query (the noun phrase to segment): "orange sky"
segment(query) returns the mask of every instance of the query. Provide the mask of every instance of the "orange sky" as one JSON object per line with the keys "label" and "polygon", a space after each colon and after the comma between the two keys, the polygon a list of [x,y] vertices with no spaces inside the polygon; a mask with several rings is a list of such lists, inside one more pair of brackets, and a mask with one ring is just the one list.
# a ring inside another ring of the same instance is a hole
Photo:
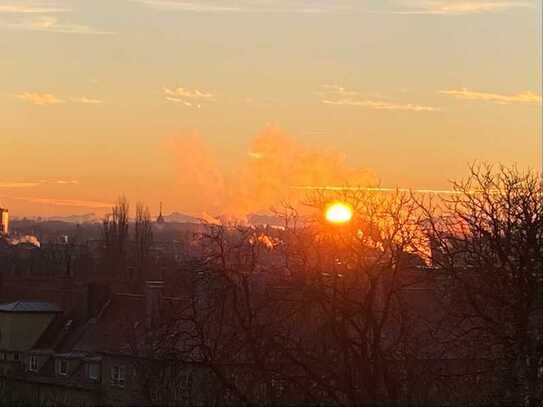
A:
{"label": "orange sky", "polygon": [[515,1],[473,0],[300,0],[271,2],[260,0],[95,0],[22,1],[0,0],[0,163],[0,206],[8,207],[12,216],[49,216],[104,212],[120,193],[133,202],[144,200],[155,213],[161,200],[167,212],[206,213],[262,211],[284,199],[298,199],[291,186],[331,184],[376,184],[414,188],[447,188],[449,179],[462,177],[468,163],[478,159],[540,169],[541,155],[541,2],[537,0]]}

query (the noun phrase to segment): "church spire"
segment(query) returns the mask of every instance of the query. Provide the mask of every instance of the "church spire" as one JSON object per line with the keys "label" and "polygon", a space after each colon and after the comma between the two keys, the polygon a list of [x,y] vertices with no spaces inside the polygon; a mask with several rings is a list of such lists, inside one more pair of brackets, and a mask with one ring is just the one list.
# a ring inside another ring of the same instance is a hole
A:
{"label": "church spire", "polygon": [[158,224],[162,224],[166,222],[165,221],[162,214],[162,202],[160,202],[160,209],[159,214],[156,221]]}

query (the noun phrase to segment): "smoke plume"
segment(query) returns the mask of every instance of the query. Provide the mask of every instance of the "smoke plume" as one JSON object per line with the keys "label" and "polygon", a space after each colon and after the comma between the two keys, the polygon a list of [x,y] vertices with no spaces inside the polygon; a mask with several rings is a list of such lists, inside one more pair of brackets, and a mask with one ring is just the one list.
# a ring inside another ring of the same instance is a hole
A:
{"label": "smoke plume", "polygon": [[295,187],[300,186],[324,187],[330,185],[347,185],[360,186],[375,185],[376,178],[372,172],[365,169],[356,168],[347,164],[345,155],[331,149],[323,149],[304,145],[278,128],[268,127],[258,134],[250,142],[244,159],[228,170],[221,168],[215,152],[207,142],[197,133],[176,136],[167,140],[166,147],[173,154],[177,179],[176,187],[184,192],[185,199],[190,199],[193,210],[215,216],[220,215],[227,218],[244,219],[248,214],[269,212],[271,207],[277,206],[284,202],[297,206],[307,192]]}

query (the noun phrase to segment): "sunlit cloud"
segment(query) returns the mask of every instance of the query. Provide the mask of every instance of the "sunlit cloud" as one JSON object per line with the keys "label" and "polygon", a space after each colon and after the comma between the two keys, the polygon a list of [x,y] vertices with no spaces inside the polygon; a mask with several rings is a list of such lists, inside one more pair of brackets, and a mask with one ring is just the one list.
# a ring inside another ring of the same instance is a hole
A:
{"label": "sunlit cloud", "polygon": [[424,189],[418,188],[386,187],[354,187],[331,185],[324,185],[320,186],[310,185],[296,185],[289,187],[292,189],[314,191],[362,191],[373,192],[392,193],[397,192],[423,194],[454,195],[459,195],[463,193],[459,191],[447,189]]}
{"label": "sunlit cloud", "polygon": [[72,102],[86,104],[102,104],[103,102],[102,100],[85,97],[75,97],[70,99]]}
{"label": "sunlit cloud", "polygon": [[112,203],[96,201],[79,200],[69,199],[43,198],[41,197],[2,197],[5,198],[17,200],[38,204],[58,206],[74,207],[97,208],[95,209],[104,208],[110,208],[114,205]]}
{"label": "sunlit cloud", "polygon": [[452,0],[406,0],[397,2],[402,9],[390,11],[394,14],[415,15],[463,15],[470,14],[493,13],[500,12],[515,8],[520,8],[533,7],[535,3],[527,1],[502,1],[474,0],[470,1]]}
{"label": "sunlit cloud", "polygon": [[458,90],[442,90],[438,93],[458,98],[456,99],[490,102],[500,104],[522,103],[533,104],[541,104],[542,99],[541,96],[533,92],[528,91],[510,95],[477,91],[472,91],[465,88]]}
{"label": "sunlit cloud", "polygon": [[78,185],[80,181],[71,179],[68,180],[64,179],[58,179],[56,180],[43,180],[39,182],[42,184],[48,184],[67,185]]}
{"label": "sunlit cloud", "polygon": [[65,101],[59,98],[54,95],[49,93],[29,92],[25,92],[16,95],[17,98],[35,105],[41,105],[41,106],[57,104],[64,103]]}
{"label": "sunlit cloud", "polygon": [[67,179],[50,179],[48,180],[33,181],[21,182],[4,182],[0,181],[0,188],[32,188],[47,184],[66,185],[75,185],[79,184],[79,180]]}
{"label": "sunlit cloud", "polygon": [[[23,1],[11,1],[10,3],[0,5],[0,28],[12,29],[17,30],[51,32],[59,33],[95,35],[114,34],[114,32],[103,30],[86,25],[66,21],[66,15],[73,11],[72,9],[58,6],[54,3],[49,2]],[[62,15],[62,20],[58,17]]]}
{"label": "sunlit cloud", "polygon": [[40,183],[38,182],[0,182],[0,188],[32,188],[40,185]]}
{"label": "sunlit cloud", "polygon": [[196,1],[174,0],[132,0],[159,10],[204,13],[258,13],[277,14],[290,13],[313,14],[325,13],[337,11],[347,11],[353,8],[349,2],[341,1],[317,1],[297,0],[289,2],[280,6],[269,1],[253,0],[236,1],[232,0],[202,0]]}
{"label": "sunlit cloud", "polygon": [[13,21],[1,21],[0,26],[6,28],[30,31],[34,31],[51,32],[71,34],[102,35],[116,34],[114,32],[101,30],[90,26],[65,22],[60,21],[57,17],[46,15],[40,15],[29,18],[24,18]]}
{"label": "sunlit cloud", "polygon": [[36,105],[44,106],[49,105],[60,104],[68,102],[86,104],[101,104],[104,102],[102,100],[86,97],[71,97],[67,99],[62,98],[54,95],[50,93],[32,92],[24,92],[14,95],[18,98],[26,102]]}
{"label": "sunlit cloud", "polygon": [[46,6],[29,3],[25,4],[20,4],[20,2],[16,4],[15,3],[9,4],[0,5],[0,14],[4,13],[7,14],[42,14],[59,13],[63,13],[71,11],[70,9],[64,8]]}
{"label": "sunlit cloud", "polygon": [[411,111],[416,112],[432,112],[439,111],[441,108],[418,104],[393,102],[386,100],[367,99],[359,91],[348,90],[343,87],[334,85],[322,85],[322,91],[316,93],[321,99],[321,103],[330,105],[353,106],[363,107],[372,109],[383,110]]}
{"label": "sunlit cloud", "polygon": [[188,107],[200,108],[203,102],[215,102],[215,96],[207,91],[203,91],[196,89],[192,90],[180,87],[174,89],[170,89],[165,87],[162,90],[164,99],[170,102],[182,104]]}

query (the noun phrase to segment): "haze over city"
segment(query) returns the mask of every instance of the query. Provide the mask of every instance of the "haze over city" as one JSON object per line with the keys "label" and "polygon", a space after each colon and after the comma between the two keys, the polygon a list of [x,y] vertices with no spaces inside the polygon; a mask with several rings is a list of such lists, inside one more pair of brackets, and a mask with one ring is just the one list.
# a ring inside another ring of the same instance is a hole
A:
{"label": "haze over city", "polygon": [[121,193],[133,201],[145,201],[155,214],[162,200],[167,212],[179,211],[190,215],[264,212],[283,199],[298,199],[293,187],[316,187],[345,184],[442,190],[449,188],[449,180],[463,177],[468,162],[489,161],[541,169],[541,2],[536,0],[513,1],[393,0],[286,1],[170,0],[22,1],[0,0],[0,159],[3,171],[0,177],[0,204],[9,208],[12,217],[106,213]]}
{"label": "haze over city", "polygon": [[543,285],[542,0],[0,0],[0,406],[527,406],[543,406]]}

